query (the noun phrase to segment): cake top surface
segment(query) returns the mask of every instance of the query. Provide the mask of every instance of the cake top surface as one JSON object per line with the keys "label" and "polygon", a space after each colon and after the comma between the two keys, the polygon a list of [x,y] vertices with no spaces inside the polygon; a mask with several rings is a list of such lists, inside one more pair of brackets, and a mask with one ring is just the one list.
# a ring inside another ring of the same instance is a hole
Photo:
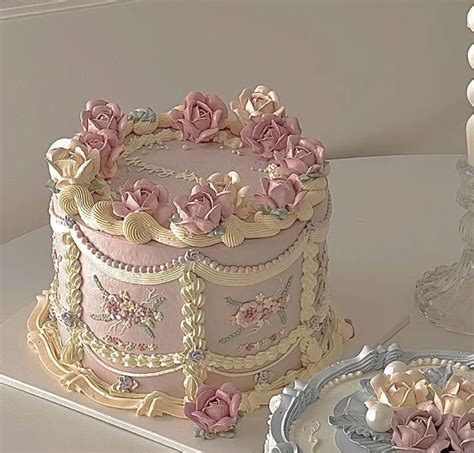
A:
{"label": "cake top surface", "polygon": [[118,104],[98,99],[89,101],[81,114],[82,130],[71,138],[56,140],[46,154],[51,176],[50,185],[64,215],[70,216],[92,228],[117,236],[123,236],[132,243],[139,244],[152,240],[177,247],[203,247],[221,242],[230,247],[239,246],[245,239],[271,237],[298,221],[307,222],[312,218],[314,208],[327,198],[327,175],[330,168],[324,160],[324,147],[319,141],[303,137],[298,118],[287,115],[277,93],[263,86],[252,89],[244,89],[238,99],[230,103],[230,110],[217,95],[191,91],[181,103],[166,113],[157,113],[150,108],[138,108],[126,116]]}
{"label": "cake top surface", "polygon": [[157,184],[163,184],[168,191],[170,200],[179,195],[190,192],[193,186],[201,180],[206,180],[212,173],[220,173],[225,174],[233,172],[238,174],[240,181],[244,181],[249,187],[249,192],[256,193],[260,188],[260,178],[263,174],[268,162],[264,160],[247,148],[232,148],[214,143],[184,143],[178,140],[174,140],[162,145],[155,144],[150,146],[145,146],[120,157],[117,163],[118,169],[111,181],[111,190],[117,192],[128,181],[133,182],[146,178]]}

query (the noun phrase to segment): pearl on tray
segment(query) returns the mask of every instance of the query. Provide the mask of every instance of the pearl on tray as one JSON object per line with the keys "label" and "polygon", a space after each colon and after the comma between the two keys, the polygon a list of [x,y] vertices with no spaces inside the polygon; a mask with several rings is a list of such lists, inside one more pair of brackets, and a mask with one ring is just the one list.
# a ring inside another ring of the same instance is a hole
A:
{"label": "pearl on tray", "polygon": [[394,410],[389,406],[378,402],[374,402],[370,404],[365,404],[370,406],[369,407],[366,414],[366,420],[368,427],[377,432],[385,432],[389,431],[391,427],[390,423],[394,415]]}
{"label": "pearl on tray", "polygon": [[183,144],[182,147],[182,149],[186,151],[187,150],[189,149],[187,144]]}
{"label": "pearl on tray", "polygon": [[386,375],[391,375],[395,373],[402,373],[408,371],[409,369],[408,365],[403,362],[399,361],[393,361],[386,366],[383,372]]}

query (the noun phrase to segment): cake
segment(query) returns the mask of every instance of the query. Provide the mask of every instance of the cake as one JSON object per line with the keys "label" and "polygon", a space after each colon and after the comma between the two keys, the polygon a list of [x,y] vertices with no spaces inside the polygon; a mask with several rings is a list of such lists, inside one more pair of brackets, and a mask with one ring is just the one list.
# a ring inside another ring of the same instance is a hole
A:
{"label": "cake", "polygon": [[217,95],[191,91],[180,105],[162,114],[148,108],[138,108],[126,116],[116,103],[100,100],[89,101],[81,114],[82,130],[70,138],[56,140],[45,154],[50,171],[53,278],[50,288],[38,297],[38,304],[30,316],[28,339],[45,367],[68,390],[77,391],[105,406],[134,410],[139,415],[153,416],[167,414],[184,418],[184,404],[194,402],[201,386],[230,388],[239,393],[239,413],[250,412],[267,403],[271,397],[296,379],[303,380],[341,357],[343,343],[353,335],[353,329],[331,306],[326,282],[328,258],[326,239],[332,207],[327,182],[330,166],[324,160],[322,143],[304,137],[297,117],[287,116],[276,92],[261,85],[254,90],[248,88],[228,107]]}
{"label": "cake", "polygon": [[386,453],[399,451],[443,453],[448,452],[474,452],[474,354],[453,351],[426,351],[404,352],[395,344],[387,348],[380,346],[374,349],[366,347],[357,357],[343,361],[315,375],[305,387],[296,382],[295,387],[271,399],[270,431],[267,437],[265,449],[267,453],[293,451],[304,453],[327,453],[340,451],[344,453]]}

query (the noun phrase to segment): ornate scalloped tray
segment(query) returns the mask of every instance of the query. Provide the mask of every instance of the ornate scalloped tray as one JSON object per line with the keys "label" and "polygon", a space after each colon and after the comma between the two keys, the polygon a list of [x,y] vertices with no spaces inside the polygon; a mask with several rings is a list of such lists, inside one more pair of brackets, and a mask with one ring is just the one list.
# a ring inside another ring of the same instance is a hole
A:
{"label": "ornate scalloped tray", "polygon": [[[390,451],[396,451],[392,449],[385,450],[379,446],[374,447],[368,446],[362,447],[352,442],[342,431],[331,427],[330,433],[335,436],[330,446],[324,444],[324,439],[319,449],[317,437],[322,424],[328,424],[326,412],[323,416],[326,420],[320,417],[307,426],[298,426],[299,420],[311,404],[322,400],[322,395],[327,388],[353,377],[360,377],[365,373],[375,372],[383,369],[390,363],[394,361],[400,361],[410,365],[428,365],[432,363],[443,364],[451,362],[457,367],[474,371],[474,354],[460,351],[434,350],[403,351],[396,343],[387,347],[379,346],[372,348],[366,345],[357,356],[337,363],[314,375],[306,385],[299,381],[295,382],[294,387],[286,387],[281,394],[274,397],[270,403],[269,431],[265,443],[265,453],[301,453],[308,450],[308,445],[304,450],[299,440],[295,438],[293,430],[297,426],[302,429],[307,437],[313,439],[309,444],[312,451],[326,453],[338,450],[349,453],[360,453]],[[330,410],[329,415],[336,415],[341,406],[337,404]]]}

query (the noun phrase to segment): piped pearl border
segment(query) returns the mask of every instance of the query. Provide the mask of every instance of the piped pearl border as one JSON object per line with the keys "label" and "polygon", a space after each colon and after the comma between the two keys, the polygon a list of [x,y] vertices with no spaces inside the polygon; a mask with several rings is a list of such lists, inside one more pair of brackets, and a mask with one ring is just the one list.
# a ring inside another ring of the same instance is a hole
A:
{"label": "piped pearl border", "polygon": [[[331,212],[331,204],[329,203],[325,220],[314,224],[308,223],[293,243],[282,253],[277,257],[260,265],[244,266],[231,266],[223,265],[194,250],[189,250],[185,253],[168,262],[157,265],[133,265],[114,260],[103,253],[89,240],[81,229],[78,223],[74,222],[70,230],[71,236],[84,257],[90,261],[92,265],[109,277],[124,282],[145,285],[160,284],[178,279],[185,271],[191,269],[211,283],[228,286],[245,286],[262,282],[271,278],[285,271],[304,253],[310,234],[313,242],[323,242],[326,236]],[[66,232],[68,228],[65,221],[51,212],[51,226],[55,232]]]}

